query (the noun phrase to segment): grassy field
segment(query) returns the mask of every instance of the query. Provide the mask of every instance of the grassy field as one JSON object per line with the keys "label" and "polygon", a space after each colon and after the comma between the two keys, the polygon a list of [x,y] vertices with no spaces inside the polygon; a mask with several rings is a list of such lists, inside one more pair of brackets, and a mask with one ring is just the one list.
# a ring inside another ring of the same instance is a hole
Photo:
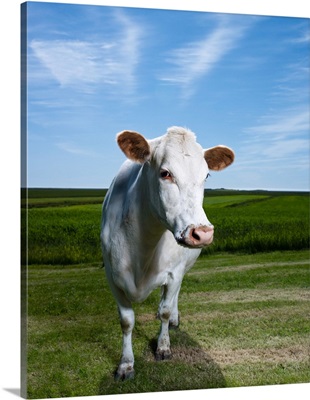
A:
{"label": "grassy field", "polygon": [[[221,251],[228,251],[252,253],[279,250],[295,250],[309,248],[309,197],[305,194],[282,194],[242,192],[218,191],[213,191],[205,197],[204,206],[209,219],[215,226],[215,239],[213,245],[206,249],[203,254],[211,254]],[[28,232],[28,264],[72,264],[84,262],[101,261],[101,252],[99,242],[101,210],[101,204],[104,197],[104,191],[78,190],[72,192],[75,196],[69,197],[70,190],[43,191],[41,194],[37,189],[30,193],[28,202],[29,206],[27,219],[28,225],[26,223],[26,208],[22,208],[23,224],[21,234],[25,237]]]}
{"label": "grassy field", "polygon": [[[112,376],[118,363],[121,350],[121,334],[115,302],[108,287],[102,266],[99,241],[101,202],[105,193],[77,191],[74,196],[65,192],[52,191],[48,193],[30,193],[28,215],[28,360],[27,373],[29,398],[39,398],[211,388],[306,382],[310,382],[309,335],[310,276],[309,271],[309,199],[307,195],[294,193],[272,193],[213,191],[206,198],[204,204],[209,218],[216,227],[215,245],[199,258],[194,268],[184,277],[179,304],[181,319],[180,329],[171,332],[173,360],[161,362],[154,361],[154,350],[160,322],[155,318],[159,297],[159,290],[155,291],[144,303],[135,305],[136,323],[134,334],[134,349],[136,360],[136,378],[132,381],[115,383]],[[23,208],[23,236],[27,233],[26,208]]]}

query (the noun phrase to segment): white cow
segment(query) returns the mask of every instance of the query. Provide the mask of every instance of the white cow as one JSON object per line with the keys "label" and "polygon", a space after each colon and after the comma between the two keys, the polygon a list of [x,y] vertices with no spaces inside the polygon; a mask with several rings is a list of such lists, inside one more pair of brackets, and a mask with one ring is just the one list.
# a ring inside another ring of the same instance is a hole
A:
{"label": "white cow", "polygon": [[202,206],[204,191],[204,184],[209,170],[222,170],[234,161],[234,152],[225,146],[218,146],[205,150],[196,142],[195,135],[189,130],[178,127],[171,127],[164,136],[149,141],[137,132],[124,131],[117,135],[117,143],[129,160],[125,161],[107,193],[103,206],[101,237],[104,262],[108,281],[117,303],[123,335],[123,345],[122,356],[115,377],[121,380],[134,377],[134,357],[132,347],[132,332],[134,325],[134,314],[131,302],[142,302],[157,286],[163,289],[158,311],[161,324],[156,353],[156,360],[167,359],[171,357],[169,334],[169,326],[178,326],[178,296],[184,274],[193,266],[203,247],[212,244],[214,228],[206,216]]}

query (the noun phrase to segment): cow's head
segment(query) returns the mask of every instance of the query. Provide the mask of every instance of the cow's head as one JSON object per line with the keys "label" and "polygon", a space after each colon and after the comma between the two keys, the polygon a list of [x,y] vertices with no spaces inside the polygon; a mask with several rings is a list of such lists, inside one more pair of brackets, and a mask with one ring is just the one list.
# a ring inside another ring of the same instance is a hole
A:
{"label": "cow's head", "polygon": [[205,182],[210,170],[219,171],[230,165],[234,159],[234,152],[226,146],[217,146],[204,150],[196,141],[194,134],[185,128],[173,127],[168,130],[167,134],[159,138],[147,141],[140,133],[129,131],[124,131],[118,134],[117,141],[119,146],[128,158],[135,162],[144,164],[142,172],[146,178],[147,182],[145,195],[150,203],[151,210],[173,234],[178,243],[187,247],[203,247],[212,243],[214,228],[207,218],[202,206]]}

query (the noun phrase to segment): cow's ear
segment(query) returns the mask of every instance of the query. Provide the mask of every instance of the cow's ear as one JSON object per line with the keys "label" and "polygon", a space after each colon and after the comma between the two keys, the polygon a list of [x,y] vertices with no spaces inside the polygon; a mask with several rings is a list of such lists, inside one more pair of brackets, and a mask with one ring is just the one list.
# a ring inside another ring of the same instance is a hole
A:
{"label": "cow's ear", "polygon": [[126,156],[133,161],[143,163],[150,159],[150,153],[151,155],[150,147],[146,139],[140,134],[136,132],[132,131],[121,131],[117,136],[117,142],[119,146]]}
{"label": "cow's ear", "polygon": [[233,163],[234,159],[234,151],[229,148],[225,146],[219,145],[218,146],[207,149],[204,153],[204,157],[207,163],[210,170],[219,171],[227,167]]}

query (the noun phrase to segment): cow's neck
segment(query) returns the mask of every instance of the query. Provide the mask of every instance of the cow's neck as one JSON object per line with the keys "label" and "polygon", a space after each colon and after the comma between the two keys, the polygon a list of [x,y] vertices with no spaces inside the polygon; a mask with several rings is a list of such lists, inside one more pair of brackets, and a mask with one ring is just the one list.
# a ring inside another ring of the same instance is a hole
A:
{"label": "cow's neck", "polygon": [[135,221],[138,221],[138,230],[137,234],[139,238],[138,246],[141,246],[141,253],[144,259],[149,259],[153,254],[163,234],[167,230],[164,226],[151,210],[150,205],[151,204],[149,196],[149,182],[145,178],[144,174],[142,172],[136,181],[135,190],[135,203],[134,205]]}

